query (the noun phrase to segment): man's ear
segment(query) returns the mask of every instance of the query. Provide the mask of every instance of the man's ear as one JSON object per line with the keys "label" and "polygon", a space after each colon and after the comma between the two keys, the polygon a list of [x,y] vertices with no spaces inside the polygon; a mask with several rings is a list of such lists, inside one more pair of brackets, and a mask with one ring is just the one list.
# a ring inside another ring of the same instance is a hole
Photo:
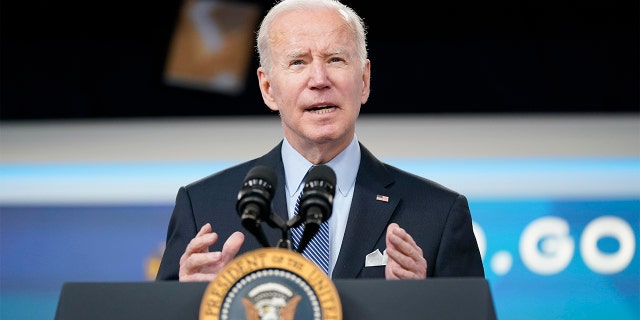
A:
{"label": "man's ear", "polygon": [[363,71],[363,86],[362,91],[361,104],[365,104],[367,101],[369,97],[370,91],[370,77],[371,67],[370,60],[366,59]]}
{"label": "man's ear", "polygon": [[257,70],[257,74],[259,86],[264,103],[273,111],[278,111],[278,107],[274,99],[272,92],[272,88],[270,79],[268,75],[265,71],[263,67],[259,67]]}

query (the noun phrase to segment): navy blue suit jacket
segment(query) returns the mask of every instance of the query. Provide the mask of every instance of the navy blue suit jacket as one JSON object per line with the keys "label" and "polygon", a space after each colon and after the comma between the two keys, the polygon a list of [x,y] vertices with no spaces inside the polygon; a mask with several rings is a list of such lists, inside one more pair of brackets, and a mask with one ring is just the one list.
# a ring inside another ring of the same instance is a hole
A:
{"label": "navy blue suit jacket", "polygon": [[[361,161],[356,180],[356,184],[342,246],[332,275],[333,279],[352,278],[385,278],[384,266],[365,267],[365,256],[379,248],[381,253],[386,249],[385,240],[386,228],[390,222],[395,222],[409,233],[422,250],[427,263],[427,277],[460,277],[465,276],[484,277],[483,265],[472,227],[472,220],[466,197],[437,183],[381,162],[361,144]],[[288,221],[284,182],[284,170],[281,154],[282,143],[263,156],[226,169],[180,188],[177,195],[175,205],[168,227],[165,250],[157,276],[157,280],[178,280],[180,258],[189,242],[204,224],[211,223],[214,232],[219,233],[219,241],[209,249],[220,251],[225,240],[235,231],[242,231],[245,235],[245,241],[240,250],[240,254],[263,247],[254,237],[244,229],[236,209],[237,195],[249,170],[255,166],[262,165],[272,168],[277,175],[278,183],[272,202],[273,212],[281,216],[284,221]],[[282,236],[280,229],[272,228],[263,223],[263,229],[273,247]],[[377,195],[388,196],[388,202],[376,200]]]}

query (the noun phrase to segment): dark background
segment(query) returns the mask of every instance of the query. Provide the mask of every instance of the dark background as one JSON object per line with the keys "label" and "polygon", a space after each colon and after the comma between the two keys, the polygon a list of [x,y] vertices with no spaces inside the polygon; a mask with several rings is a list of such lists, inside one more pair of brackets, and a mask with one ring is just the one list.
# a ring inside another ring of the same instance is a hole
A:
{"label": "dark background", "polygon": [[[369,50],[372,63],[372,93],[361,113],[397,113],[614,113],[639,112],[639,49],[638,1],[628,0],[543,1],[531,0],[470,0],[425,2],[343,1],[357,10],[369,26]],[[1,15],[0,120],[36,119],[251,115],[270,114],[260,97],[255,74],[258,59],[255,54],[247,78],[249,83],[241,94],[233,96],[171,86],[163,82],[163,70],[169,45],[182,1],[125,1],[37,0],[33,1],[3,1]],[[273,1],[258,2],[264,12]]]}

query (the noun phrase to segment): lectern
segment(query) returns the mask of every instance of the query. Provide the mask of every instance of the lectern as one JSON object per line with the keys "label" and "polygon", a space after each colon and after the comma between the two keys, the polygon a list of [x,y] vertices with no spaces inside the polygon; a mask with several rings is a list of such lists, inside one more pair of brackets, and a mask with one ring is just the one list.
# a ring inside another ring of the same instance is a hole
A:
{"label": "lectern", "polygon": [[[382,279],[368,280],[364,279],[334,280],[342,306],[343,320],[434,319],[444,320],[451,319],[460,319],[495,320],[496,316],[490,289],[486,278],[434,278],[423,280],[386,280]],[[55,316],[55,320],[83,319],[102,320],[124,319],[147,320],[169,319],[198,320],[202,297],[209,283],[184,283],[168,281],[161,282],[68,282],[63,285]]]}

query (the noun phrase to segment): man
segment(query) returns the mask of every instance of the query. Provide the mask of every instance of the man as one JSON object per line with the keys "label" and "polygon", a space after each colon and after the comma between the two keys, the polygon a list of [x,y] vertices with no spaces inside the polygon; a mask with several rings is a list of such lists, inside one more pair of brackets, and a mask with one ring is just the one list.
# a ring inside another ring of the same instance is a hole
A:
{"label": "man", "polygon": [[[272,203],[273,211],[285,221],[292,217],[305,175],[311,166],[325,164],[334,170],[337,176],[332,216],[328,219],[330,247],[328,276],[335,278],[421,279],[440,276],[484,276],[482,261],[472,227],[472,221],[466,197],[434,182],[380,162],[356,139],[356,123],[361,107],[369,99],[371,63],[367,56],[365,29],[362,19],[350,8],[335,0],[284,0],[273,7],[262,21],[257,38],[257,48],[261,60],[257,75],[264,103],[272,110],[280,114],[284,136],[282,142],[265,155],[214,174],[179,189],[174,210],[168,228],[166,247],[157,276],[157,280],[212,281],[220,270],[238,254],[263,247],[254,237],[246,237],[236,209],[237,195],[248,172],[257,165],[272,168],[280,182],[275,190]],[[386,263],[366,264],[367,255],[377,251],[386,253]],[[280,239],[281,231],[265,227],[266,237],[273,243]]]}

